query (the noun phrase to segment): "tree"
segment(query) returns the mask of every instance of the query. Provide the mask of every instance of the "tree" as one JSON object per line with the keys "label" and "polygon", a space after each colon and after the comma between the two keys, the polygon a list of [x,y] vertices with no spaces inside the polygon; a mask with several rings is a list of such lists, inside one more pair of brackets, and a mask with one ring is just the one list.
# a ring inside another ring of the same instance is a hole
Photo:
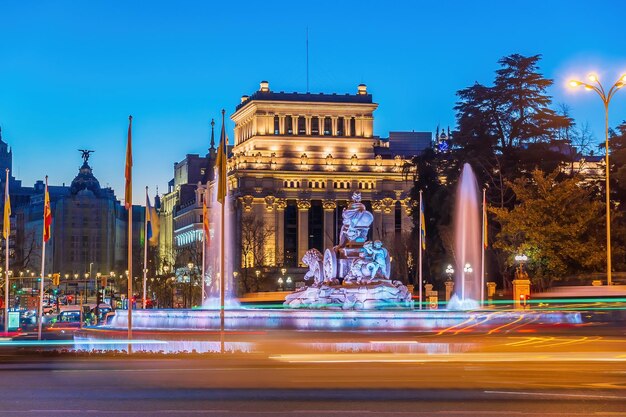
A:
{"label": "tree", "polygon": [[256,218],[252,213],[245,213],[242,217],[240,226],[241,230],[240,251],[242,259],[243,268],[241,276],[241,282],[245,292],[258,291],[260,283],[255,273],[250,273],[251,268],[261,268],[268,265],[271,255],[267,250],[267,246],[274,234],[274,229],[266,224],[262,218]]}
{"label": "tree", "polygon": [[417,283],[417,275],[418,251],[420,211],[419,206],[419,190],[423,191],[426,232],[426,250],[423,254],[423,278],[431,283],[443,278],[444,265],[451,262],[453,258],[452,245],[449,245],[448,233],[453,203],[453,193],[449,192],[449,187],[441,182],[442,173],[449,162],[444,154],[435,152],[432,148],[427,148],[422,154],[412,158],[410,171],[414,176],[414,185],[411,191],[411,198],[414,203],[412,214],[414,228],[409,239],[413,245],[407,246],[413,263],[411,282]]}
{"label": "tree", "polygon": [[601,270],[605,257],[603,226],[605,217],[603,204],[593,199],[591,191],[580,186],[580,177],[558,178],[563,175],[557,170],[547,174],[540,170],[534,170],[529,178],[519,178],[509,184],[516,196],[518,203],[511,209],[494,207],[490,209],[499,225],[500,229],[493,246],[503,251],[506,256],[506,263],[511,273],[515,254],[524,253],[529,256],[528,269],[532,281],[540,290],[549,287],[553,282],[575,272]]}
{"label": "tree", "polygon": [[501,68],[497,70],[493,86],[489,87],[478,83],[457,93],[459,100],[456,105],[458,130],[453,134],[454,156],[458,164],[451,164],[450,178],[457,178],[461,164],[468,162],[473,166],[479,178],[479,183],[488,185],[489,200],[500,207],[510,207],[514,202],[514,196],[507,187],[508,182],[528,173],[537,167],[546,171],[551,171],[569,156],[561,152],[560,133],[572,125],[572,119],[565,115],[560,115],[550,108],[551,98],[545,90],[554,83],[539,73],[538,63],[541,55],[527,56],[514,54],[498,60]]}
{"label": "tree", "polygon": [[[624,121],[614,129],[611,129],[609,133],[609,141],[611,170],[610,174],[612,197],[616,199],[621,203],[626,203],[626,121]],[[601,144],[601,148],[604,149],[605,144]],[[624,210],[623,204],[619,204],[622,206],[622,210]]]}

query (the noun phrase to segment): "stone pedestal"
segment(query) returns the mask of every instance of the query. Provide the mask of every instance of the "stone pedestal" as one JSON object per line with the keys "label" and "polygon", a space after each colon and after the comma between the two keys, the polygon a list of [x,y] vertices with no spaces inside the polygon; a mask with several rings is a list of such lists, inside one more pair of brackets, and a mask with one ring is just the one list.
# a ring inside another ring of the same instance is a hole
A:
{"label": "stone pedestal", "polygon": [[513,294],[514,308],[519,309],[526,309],[530,307],[528,303],[530,295],[530,280],[524,279],[517,279],[513,281]]}
{"label": "stone pedestal", "polygon": [[488,304],[491,305],[493,304],[493,298],[495,294],[496,288],[496,283],[494,282],[488,282],[486,283],[487,289],[487,296]]}
{"label": "stone pedestal", "polygon": [[289,295],[285,299],[284,305],[291,308],[324,309],[351,310],[368,310],[372,309],[399,308],[404,309],[413,307],[413,302],[407,288],[398,281],[385,280],[378,282],[366,284],[332,285],[323,285],[319,287],[306,287]]}
{"label": "stone pedestal", "polygon": [[431,284],[426,284],[424,285],[425,291],[425,298],[427,309],[437,309],[438,307],[438,293],[437,291],[433,291],[433,285]]}
{"label": "stone pedestal", "polygon": [[450,301],[450,299],[454,289],[454,281],[446,281],[445,284],[445,298],[446,302]]}

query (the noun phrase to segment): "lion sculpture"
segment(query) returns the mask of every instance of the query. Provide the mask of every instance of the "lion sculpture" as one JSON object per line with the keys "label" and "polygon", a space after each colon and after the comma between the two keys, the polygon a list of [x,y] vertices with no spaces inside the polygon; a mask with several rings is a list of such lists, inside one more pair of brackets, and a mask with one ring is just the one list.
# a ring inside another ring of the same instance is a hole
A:
{"label": "lion sculpture", "polygon": [[323,284],[327,284],[331,285],[338,284],[338,281],[336,279],[332,279],[326,280],[323,273],[323,256],[321,252],[314,248],[308,250],[304,255],[302,259],[303,264],[307,265],[309,269],[304,276],[304,280],[308,281],[313,277],[313,287],[319,287]]}

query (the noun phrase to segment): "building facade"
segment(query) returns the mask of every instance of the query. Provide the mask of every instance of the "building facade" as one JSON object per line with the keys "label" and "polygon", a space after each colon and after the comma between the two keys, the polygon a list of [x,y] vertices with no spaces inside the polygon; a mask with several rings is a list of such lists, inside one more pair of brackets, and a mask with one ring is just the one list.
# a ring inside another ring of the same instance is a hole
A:
{"label": "building facade", "polygon": [[250,96],[244,96],[231,117],[235,124],[234,143],[228,169],[228,189],[234,205],[235,239],[242,246],[241,225],[245,216],[262,219],[271,235],[264,244],[263,259],[240,259],[239,265],[299,266],[303,255],[310,248],[322,249],[337,244],[337,233],[341,225],[341,213],[354,191],[361,192],[363,201],[374,213],[375,220],[370,238],[387,241],[412,229],[411,212],[413,205],[409,198],[409,191],[412,185],[404,173],[405,161],[403,155],[390,153],[390,139],[382,140],[374,135],[374,113],[378,106],[372,99],[365,85],[359,85],[356,94],[322,94],[273,92],[266,81],[260,83],[260,89]]}

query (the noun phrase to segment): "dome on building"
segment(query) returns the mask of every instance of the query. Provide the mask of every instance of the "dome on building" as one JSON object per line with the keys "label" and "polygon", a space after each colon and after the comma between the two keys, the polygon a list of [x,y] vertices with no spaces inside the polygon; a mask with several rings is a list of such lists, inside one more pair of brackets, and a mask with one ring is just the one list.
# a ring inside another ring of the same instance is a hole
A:
{"label": "dome on building", "polygon": [[86,161],[85,161],[81,167],[78,174],[74,179],[71,184],[70,190],[72,195],[76,195],[80,192],[84,190],[90,191],[97,197],[100,195],[101,189],[99,182],[95,177],[92,172],[91,168]]}

